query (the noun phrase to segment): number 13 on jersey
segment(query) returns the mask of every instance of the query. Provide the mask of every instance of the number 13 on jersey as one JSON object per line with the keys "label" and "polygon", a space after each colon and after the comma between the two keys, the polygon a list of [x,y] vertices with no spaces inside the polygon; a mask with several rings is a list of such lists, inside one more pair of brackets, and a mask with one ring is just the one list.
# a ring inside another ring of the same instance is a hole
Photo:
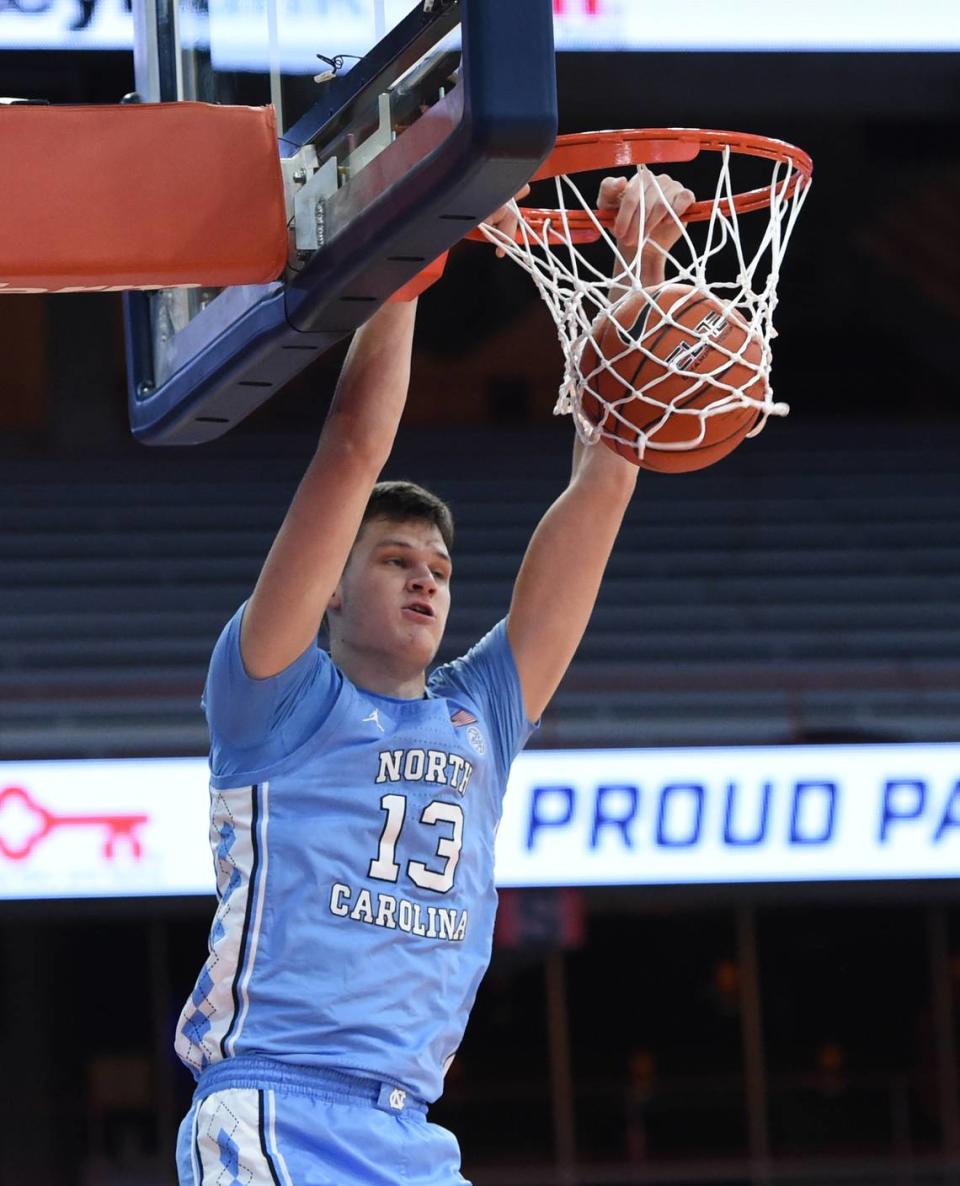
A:
{"label": "number 13 on jersey", "polygon": [[[455,872],[461,852],[464,820],[462,808],[457,804],[436,800],[424,806],[419,823],[432,826],[452,825],[452,836],[440,835],[433,857],[442,860],[444,866],[439,870],[430,868],[423,861],[408,859],[406,873],[410,880],[420,888],[446,894],[453,886]],[[395,859],[396,849],[405,820],[407,807],[406,795],[386,794],[380,800],[381,809],[387,814],[380,840],[377,856],[369,863],[368,877],[396,884],[400,874],[400,866]]]}

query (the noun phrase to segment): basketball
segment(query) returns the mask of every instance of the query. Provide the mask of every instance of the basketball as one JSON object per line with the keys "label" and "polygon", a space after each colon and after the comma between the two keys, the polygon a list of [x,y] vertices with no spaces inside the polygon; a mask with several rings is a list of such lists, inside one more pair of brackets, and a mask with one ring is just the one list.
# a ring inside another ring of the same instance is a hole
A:
{"label": "basketball", "polygon": [[[582,407],[586,416],[603,430],[602,442],[621,456],[639,466],[661,472],[685,472],[707,467],[732,452],[757,422],[760,410],[741,401],[739,392],[753,400],[763,400],[767,391],[766,377],[761,373],[762,345],[740,314],[710,294],[687,285],[671,284],[654,294],[634,293],[596,320],[581,357]],[[707,416],[698,414],[716,403],[721,408]],[[638,446],[642,433],[648,434],[642,457]]]}

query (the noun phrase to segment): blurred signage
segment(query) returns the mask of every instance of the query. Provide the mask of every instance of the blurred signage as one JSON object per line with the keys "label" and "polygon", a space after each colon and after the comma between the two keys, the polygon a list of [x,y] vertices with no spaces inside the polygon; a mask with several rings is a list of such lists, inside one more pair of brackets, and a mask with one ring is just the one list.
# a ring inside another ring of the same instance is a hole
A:
{"label": "blurred signage", "polygon": [[213,886],[212,860],[208,844],[208,774],[205,762],[195,759],[165,760],[0,762],[0,898],[56,898],[210,893]]}
{"label": "blurred signage", "polygon": [[498,885],[514,886],[723,883],[947,878],[960,876],[960,745],[815,746],[529,752],[514,767],[498,840]]}
{"label": "blurred signage", "polygon": [[[960,6],[951,0],[914,0],[908,6],[894,0],[807,0],[802,5],[788,0],[690,0],[684,5],[664,5],[651,0],[554,0],[556,39],[559,49],[597,50],[960,50]],[[410,0],[275,0],[278,43],[272,58],[290,72],[315,72],[317,54],[362,54],[374,44],[379,29],[390,29],[414,6]],[[127,0],[8,0],[0,6],[0,49],[130,49],[134,30]],[[268,0],[180,0],[181,29],[185,44],[212,47],[214,62],[223,69],[265,69],[269,59]]]}
{"label": "blurred signage", "polygon": [[[960,744],[919,745],[536,751],[521,754],[514,765],[497,840],[497,882],[502,887],[924,879],[960,877]],[[0,899],[205,894],[213,892],[212,858],[208,846],[207,766],[202,759],[0,763]]]}

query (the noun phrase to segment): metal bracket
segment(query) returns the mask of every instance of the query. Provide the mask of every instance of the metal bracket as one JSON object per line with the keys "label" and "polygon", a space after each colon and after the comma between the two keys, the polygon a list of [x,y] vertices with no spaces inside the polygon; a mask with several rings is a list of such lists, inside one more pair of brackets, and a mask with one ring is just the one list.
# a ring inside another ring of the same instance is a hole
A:
{"label": "metal bracket", "polygon": [[304,145],[294,156],[281,158],[280,163],[283,178],[287,224],[294,217],[296,197],[300,189],[318,169],[318,157],[316,149],[312,144]]}
{"label": "metal bracket", "polygon": [[378,113],[379,119],[377,129],[360,144],[344,161],[344,176],[350,178],[362,169],[395,139],[392,124],[391,97],[389,92],[382,92],[378,97]]}
{"label": "metal bracket", "polygon": [[298,255],[304,256],[319,249],[325,241],[323,211],[325,200],[337,191],[339,184],[339,171],[336,157],[330,157],[294,194],[294,212],[295,246]]}
{"label": "metal bracket", "polygon": [[376,129],[341,162],[333,155],[319,165],[317,149],[311,144],[305,145],[295,156],[281,159],[288,222],[293,221],[294,231],[293,247],[300,261],[324,245],[324,201],[335,193],[340,185],[348,181],[376,158],[395,138],[392,123],[392,100],[390,92],[382,92],[378,97],[378,123]]}

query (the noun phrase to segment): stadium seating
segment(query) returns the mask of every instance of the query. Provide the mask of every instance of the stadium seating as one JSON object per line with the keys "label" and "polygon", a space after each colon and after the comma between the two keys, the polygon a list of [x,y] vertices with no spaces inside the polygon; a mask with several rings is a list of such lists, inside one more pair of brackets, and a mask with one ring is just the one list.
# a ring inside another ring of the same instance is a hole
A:
{"label": "stadium seating", "polygon": [[[787,420],[716,468],[683,477],[643,475],[584,644],[534,743],[551,746],[759,743],[811,740],[951,740],[960,738],[960,483],[956,465],[958,433],[882,426],[824,431]],[[196,450],[130,450],[111,461],[7,461],[0,505],[0,548],[4,577],[0,624],[0,757],[200,754],[208,745],[199,699],[209,653],[224,621],[248,593],[310,453],[307,439],[239,437]],[[454,604],[442,658],[461,652],[508,609],[511,583],[530,532],[567,476],[567,426],[544,433],[459,430],[458,449],[450,450],[451,432],[406,430],[387,475],[420,479],[451,500],[457,517]]]}

